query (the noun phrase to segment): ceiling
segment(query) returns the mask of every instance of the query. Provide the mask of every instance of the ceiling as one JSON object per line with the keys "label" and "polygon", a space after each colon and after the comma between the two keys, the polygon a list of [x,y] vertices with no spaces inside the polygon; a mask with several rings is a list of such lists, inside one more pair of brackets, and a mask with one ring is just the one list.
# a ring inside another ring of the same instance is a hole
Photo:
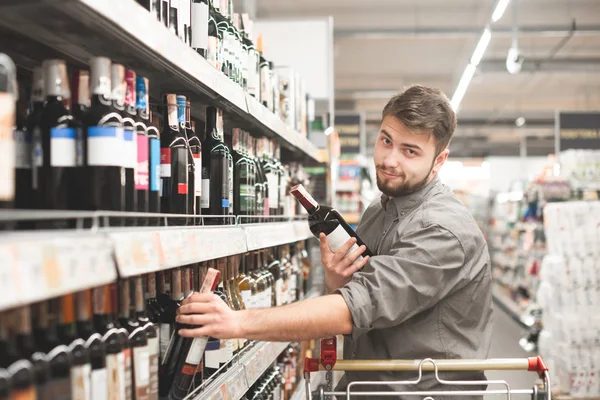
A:
{"label": "ceiling", "polygon": [[[553,121],[555,110],[600,110],[600,0],[513,0],[501,19],[491,25],[492,38],[459,109],[459,125],[454,146],[460,155],[476,156],[495,151],[518,152],[521,136],[535,136],[548,139],[535,142],[552,150]],[[391,95],[407,85],[418,83],[438,87],[451,97],[485,27],[489,22],[497,0],[256,0],[256,18],[299,18],[332,15],[335,27],[335,77],[336,109],[365,111],[369,122],[368,142],[372,141],[379,122],[381,110]],[[525,58],[522,72],[513,76],[506,71],[505,62],[511,43],[515,3],[520,52]],[[522,115],[527,121],[524,127],[518,129],[513,122]]]}

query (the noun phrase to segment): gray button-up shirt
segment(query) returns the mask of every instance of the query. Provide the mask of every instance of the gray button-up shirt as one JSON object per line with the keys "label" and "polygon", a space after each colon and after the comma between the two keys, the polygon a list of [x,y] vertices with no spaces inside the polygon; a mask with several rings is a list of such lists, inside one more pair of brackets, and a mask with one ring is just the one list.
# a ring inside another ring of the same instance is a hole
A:
{"label": "gray button-up shirt", "polygon": [[[375,254],[363,269],[355,274],[349,283],[337,291],[346,301],[353,319],[353,332],[344,339],[344,359],[414,359],[487,358],[492,332],[491,274],[488,249],[483,235],[467,209],[440,180],[437,176],[429,185],[410,195],[390,199],[386,196],[372,203],[365,212],[357,229],[359,236]],[[347,372],[337,388],[345,390],[346,382],[364,380],[386,381],[415,379],[417,374],[413,372]],[[455,390],[459,387],[438,386],[432,373],[425,373],[418,389]],[[451,373],[440,373],[440,379],[480,380],[485,378],[483,373]],[[358,387],[352,390],[391,390],[390,385],[379,385],[375,387]],[[416,390],[414,386],[393,386],[394,390]]]}

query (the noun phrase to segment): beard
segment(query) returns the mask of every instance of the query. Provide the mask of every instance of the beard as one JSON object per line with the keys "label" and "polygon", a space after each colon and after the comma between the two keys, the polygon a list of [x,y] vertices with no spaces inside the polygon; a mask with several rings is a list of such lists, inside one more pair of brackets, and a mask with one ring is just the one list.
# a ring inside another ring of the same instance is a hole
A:
{"label": "beard", "polygon": [[401,197],[415,192],[426,186],[432,170],[434,166],[433,164],[424,178],[416,182],[404,181],[402,183],[394,185],[392,182],[386,182],[385,178],[380,178],[379,169],[405,178],[405,174],[398,174],[394,171],[388,171],[381,166],[376,166],[376,177],[378,189],[385,195],[391,197]]}

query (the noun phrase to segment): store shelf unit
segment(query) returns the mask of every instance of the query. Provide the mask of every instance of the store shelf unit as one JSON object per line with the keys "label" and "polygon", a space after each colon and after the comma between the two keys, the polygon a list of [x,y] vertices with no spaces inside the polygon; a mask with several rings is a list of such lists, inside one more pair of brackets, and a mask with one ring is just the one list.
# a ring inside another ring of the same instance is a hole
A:
{"label": "store shelf unit", "polygon": [[286,348],[290,344],[287,342],[258,342],[231,367],[225,372],[219,375],[217,379],[205,388],[201,388],[186,397],[190,400],[205,400],[222,399],[239,400],[260,377]]}
{"label": "store shelf unit", "polygon": [[[128,277],[218,258],[239,254],[258,249],[272,247],[308,239],[312,235],[305,220],[286,220],[278,222],[243,225],[205,226],[178,227],[174,226],[105,228],[93,225],[89,228],[58,230],[5,232],[0,234],[0,310],[18,306],[105,284],[114,281],[118,276]],[[31,212],[28,219],[47,217],[77,220],[82,226],[94,221],[129,213],[75,212]],[[19,211],[0,212],[0,221],[13,220]],[[173,218],[171,214],[137,214],[133,215],[151,215],[155,218]]]}
{"label": "store shelf unit", "polygon": [[512,317],[515,321],[519,323],[525,328],[529,328],[533,327],[536,321],[535,317],[527,313],[516,303],[509,297],[506,290],[496,283],[493,284],[492,294],[494,302]]}
{"label": "store shelf unit", "polygon": [[[4,37],[3,49],[21,66],[32,69],[44,58],[63,57],[75,65],[85,66],[92,56],[104,56],[135,70],[141,75],[149,78],[151,97],[157,98],[161,92],[169,91],[188,95],[194,101],[223,108],[230,122],[235,126],[264,135],[279,138],[282,146],[296,157],[307,157],[317,160],[318,149],[308,139],[292,129],[222,73],[214,68],[202,57],[173,34],[146,10],[133,0],[108,1],[104,0],[73,0],[57,1],[28,0],[20,2],[11,1],[0,4],[0,34]],[[200,108],[196,107],[194,112],[199,112]]]}

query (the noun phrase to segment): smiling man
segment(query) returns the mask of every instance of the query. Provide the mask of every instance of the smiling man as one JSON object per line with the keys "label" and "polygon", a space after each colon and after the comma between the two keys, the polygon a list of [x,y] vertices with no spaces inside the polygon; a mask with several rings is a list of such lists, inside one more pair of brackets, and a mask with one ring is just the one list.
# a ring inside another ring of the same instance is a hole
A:
{"label": "smiling man", "polygon": [[[214,294],[196,294],[186,300],[180,309],[179,322],[202,326],[180,331],[183,336],[209,335],[220,338],[244,337],[250,339],[277,341],[298,341],[345,334],[344,359],[409,359],[486,358],[491,340],[491,276],[488,250],[483,236],[469,212],[440,181],[438,174],[449,155],[448,145],[456,127],[456,117],[446,97],[440,91],[422,86],[413,86],[391,99],[383,110],[381,127],[374,150],[378,187],[383,196],[368,207],[357,229],[359,235],[376,255],[355,262],[364,248],[347,253],[354,242],[349,242],[335,253],[331,251],[323,234],[320,239],[322,261],[329,295],[276,308],[233,311]],[[380,381],[385,384],[370,387],[361,386],[359,390],[415,390],[414,386],[385,385],[386,381],[415,379],[415,373],[387,372],[348,372],[337,389],[342,391],[346,382],[362,380]],[[468,387],[439,385],[432,374],[427,373],[417,387],[423,390],[454,390]],[[483,373],[440,373],[440,378],[452,380],[485,380]],[[482,389],[480,385],[469,389]]]}

